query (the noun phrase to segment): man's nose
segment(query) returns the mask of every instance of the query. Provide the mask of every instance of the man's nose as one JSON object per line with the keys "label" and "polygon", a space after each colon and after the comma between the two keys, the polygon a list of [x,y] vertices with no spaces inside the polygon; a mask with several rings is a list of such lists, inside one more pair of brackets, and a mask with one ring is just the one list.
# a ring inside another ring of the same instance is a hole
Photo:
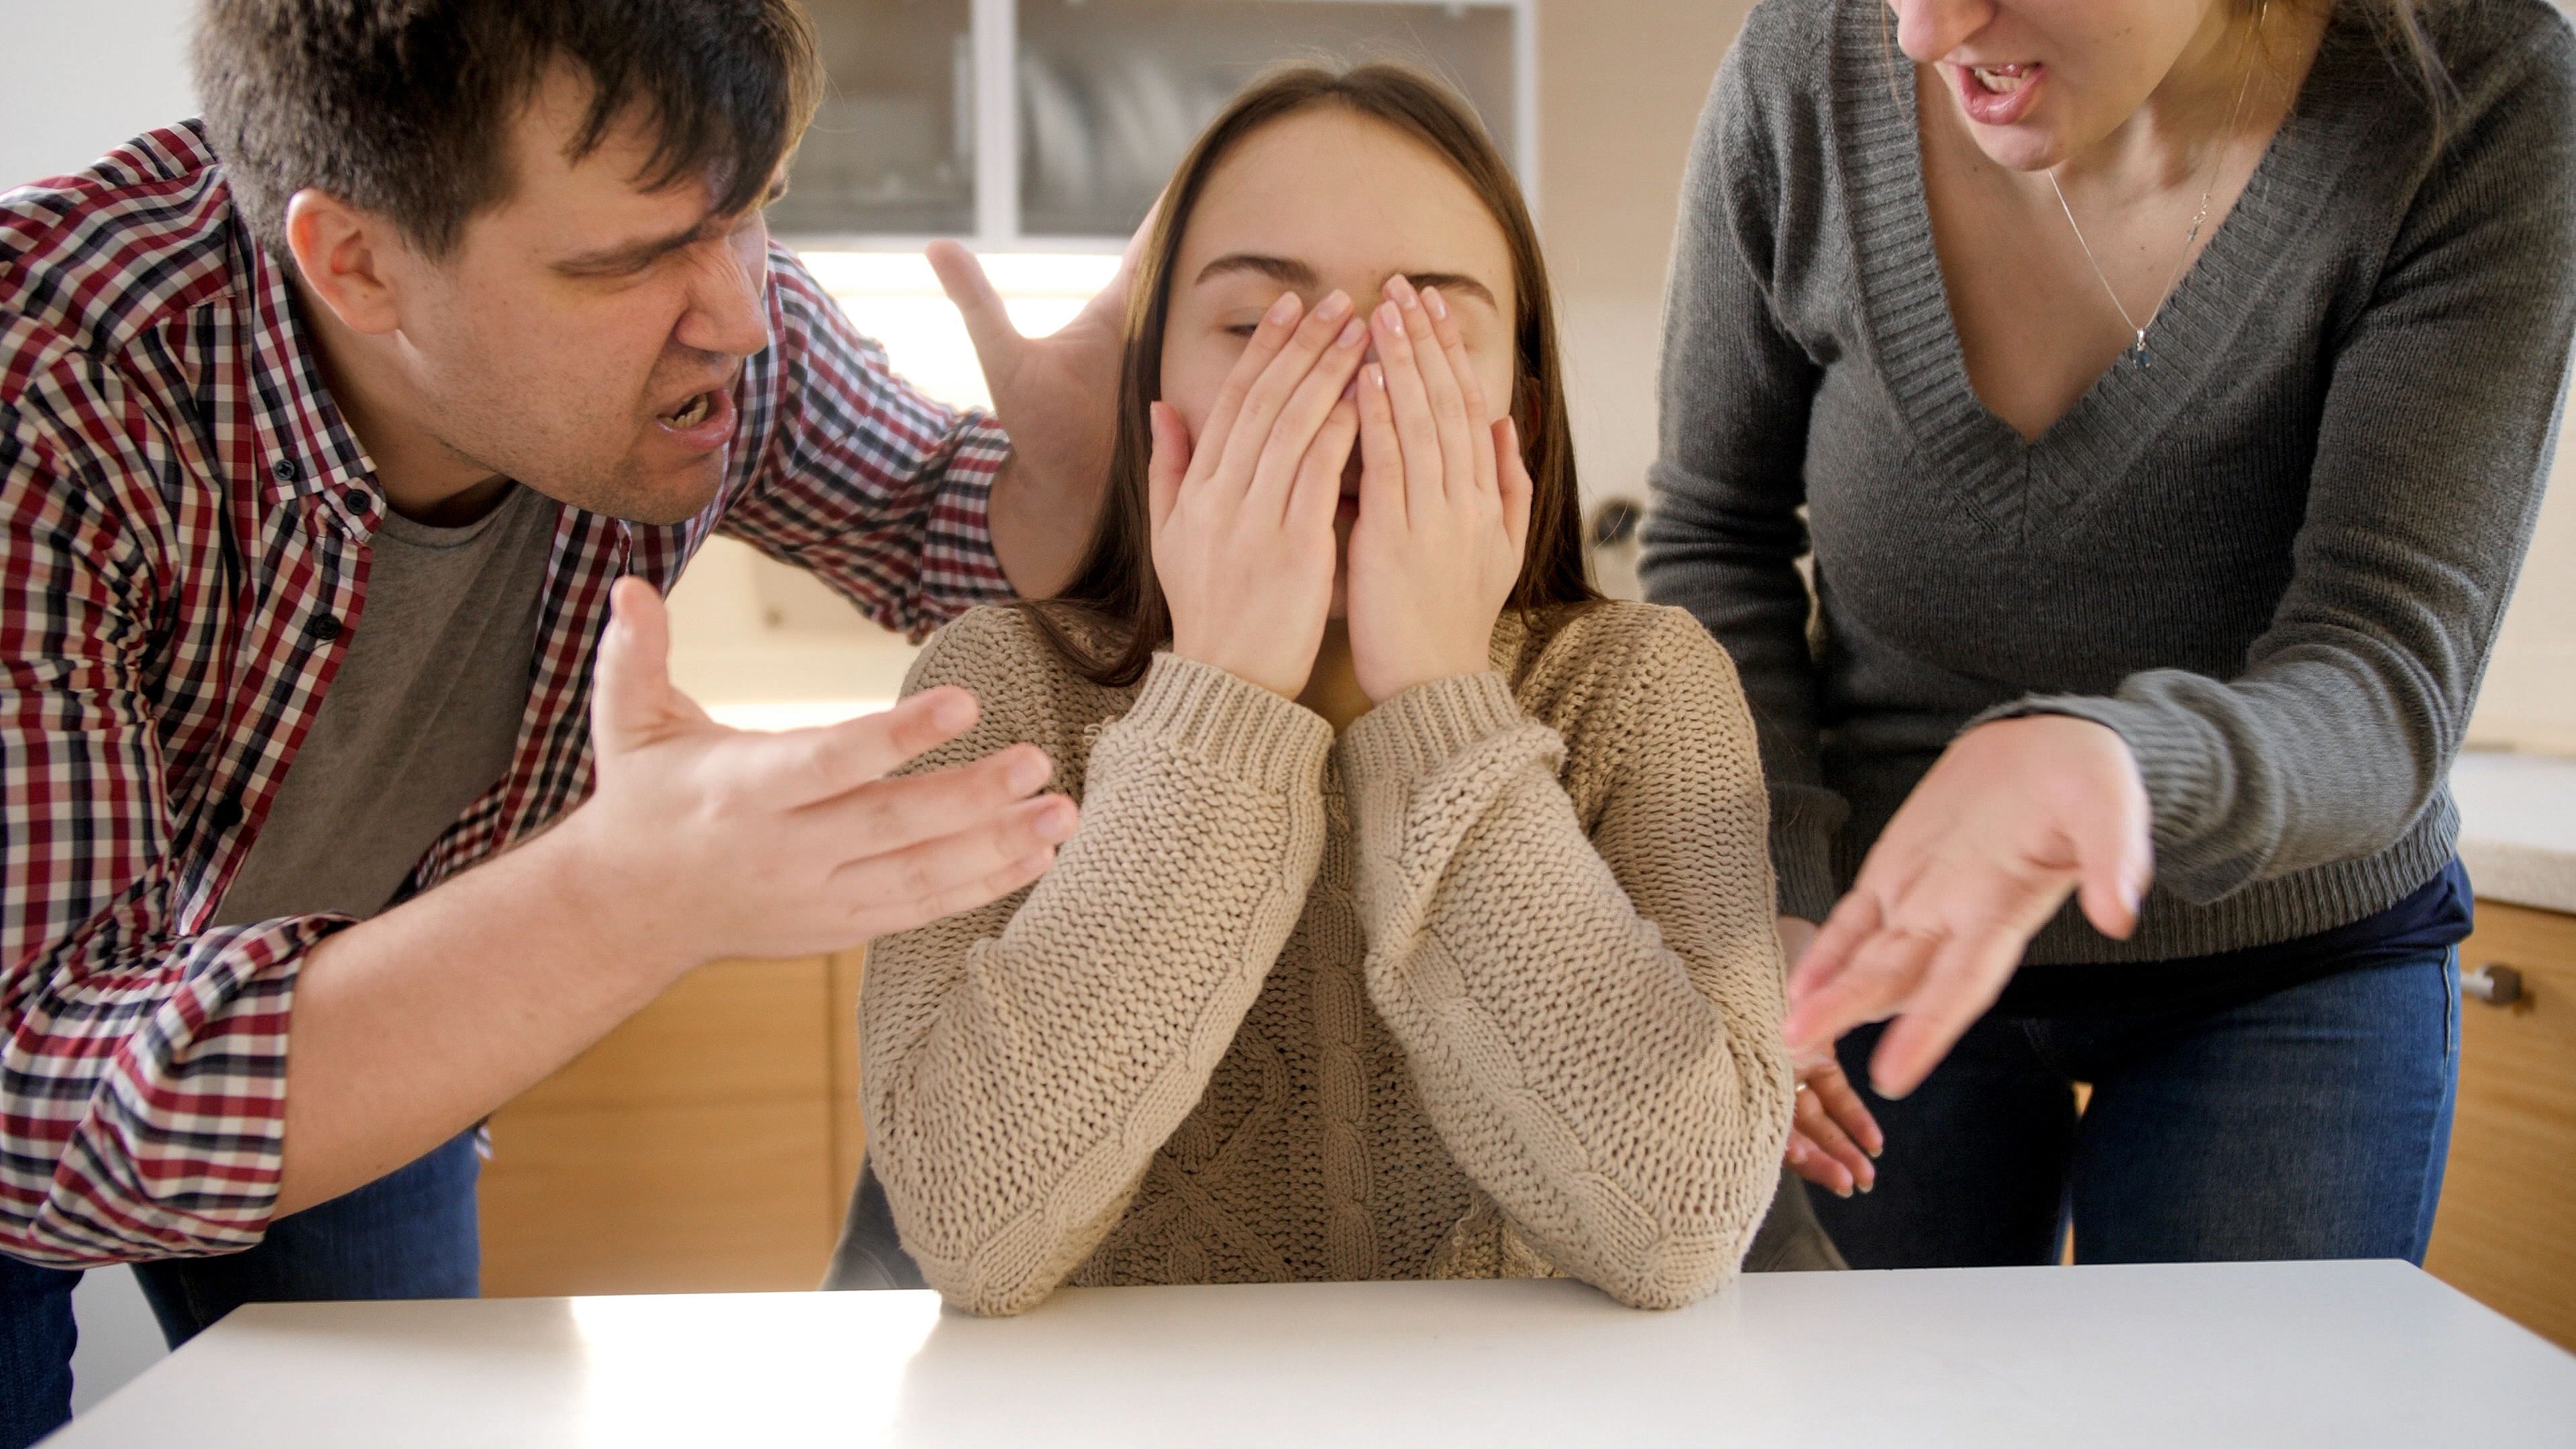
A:
{"label": "man's nose", "polygon": [[1993,21],[1997,7],[1993,0],[1888,0],[1897,15],[1897,45],[1908,58],[1919,63],[1930,63],[1950,53]]}
{"label": "man's nose", "polygon": [[766,297],[766,249],[723,247],[701,264],[693,276],[688,310],[681,316],[674,340],[697,351],[746,358],[765,349],[770,343]]}

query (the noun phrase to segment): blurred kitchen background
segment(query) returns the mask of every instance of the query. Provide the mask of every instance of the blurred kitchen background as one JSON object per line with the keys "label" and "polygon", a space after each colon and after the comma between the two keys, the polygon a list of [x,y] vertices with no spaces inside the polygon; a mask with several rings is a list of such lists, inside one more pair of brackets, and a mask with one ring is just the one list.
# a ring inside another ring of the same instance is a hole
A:
{"label": "blurred kitchen background", "polygon": [[[1406,59],[1443,73],[1472,100],[1533,196],[1558,290],[1582,475],[1605,587],[1633,594],[1634,520],[1654,442],[1658,311],[1680,174],[1703,95],[1748,5],[1742,0],[1482,0],[1477,3],[1385,3],[1381,0],[809,0],[833,81],[772,224],[909,377],[937,398],[968,407],[987,399],[962,327],[918,252],[928,238],[956,235],[976,245],[1024,331],[1060,326],[1099,285],[1189,139],[1246,78],[1281,58]],[[485,1185],[486,1291],[497,1294],[811,1287],[819,1275],[860,1150],[850,1014],[861,967],[856,951],[836,958],[710,966],[497,1120]],[[809,578],[718,539],[675,592],[675,675],[720,716],[748,727],[782,727],[843,717],[891,699],[912,652]],[[194,112],[184,55],[191,0],[0,0],[0,187],[81,167],[125,136]],[[2576,755],[2576,512],[2561,470],[2488,678],[2469,743],[2491,751]],[[158,1355],[158,1334],[121,1269],[84,1283],[81,1401],[91,1402]],[[2542,799],[2509,775],[2487,787],[2506,801]],[[2576,800],[2576,765],[2532,762],[2557,777]],[[2542,1146],[2525,1135],[2497,1149],[2529,1156]]]}

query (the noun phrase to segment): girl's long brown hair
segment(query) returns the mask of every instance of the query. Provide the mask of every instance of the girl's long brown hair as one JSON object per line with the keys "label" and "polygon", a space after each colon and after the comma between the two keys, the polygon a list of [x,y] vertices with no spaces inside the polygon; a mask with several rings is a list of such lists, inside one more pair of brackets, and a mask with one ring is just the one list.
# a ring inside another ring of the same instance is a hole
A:
{"label": "girl's long brown hair", "polygon": [[1539,636],[1572,609],[1601,599],[1588,577],[1553,304],[1535,227],[1507,165],[1467,106],[1439,82],[1405,66],[1379,63],[1341,70],[1306,64],[1270,74],[1240,94],[1210,125],[1178,167],[1139,259],[1132,289],[1110,477],[1095,529],[1072,579],[1055,598],[1023,605],[1046,638],[1078,673],[1104,686],[1132,686],[1171,637],[1171,621],[1152,561],[1147,473],[1151,450],[1149,405],[1162,396],[1160,368],[1174,266],[1191,216],[1212,172],[1237,145],[1262,127],[1309,109],[1331,105],[1373,118],[1420,142],[1446,161],[1483,201],[1502,231],[1514,266],[1516,382],[1513,412],[1534,488],[1523,568],[1508,604],[1528,618]]}

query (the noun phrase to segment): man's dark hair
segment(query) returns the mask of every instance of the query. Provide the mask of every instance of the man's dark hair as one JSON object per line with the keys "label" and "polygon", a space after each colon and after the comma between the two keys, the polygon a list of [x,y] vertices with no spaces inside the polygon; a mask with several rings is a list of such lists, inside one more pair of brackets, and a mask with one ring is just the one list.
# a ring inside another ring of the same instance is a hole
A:
{"label": "man's dark hair", "polygon": [[285,205],[308,186],[390,219],[417,249],[434,258],[450,253],[474,213],[507,200],[515,185],[505,150],[513,120],[557,61],[584,73],[594,90],[568,159],[590,155],[633,108],[655,128],[658,145],[635,183],[650,190],[699,174],[720,183],[716,214],[731,215],[759,202],[810,118],[822,81],[810,23],[794,0],[206,0],[192,57],[210,143],[226,167],[238,211],[257,242],[285,261]]}

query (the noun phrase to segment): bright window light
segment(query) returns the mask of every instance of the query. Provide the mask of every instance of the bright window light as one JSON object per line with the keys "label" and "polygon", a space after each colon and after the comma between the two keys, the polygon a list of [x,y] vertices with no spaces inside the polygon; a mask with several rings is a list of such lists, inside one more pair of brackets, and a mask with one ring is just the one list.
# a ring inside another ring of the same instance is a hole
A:
{"label": "bright window light", "polygon": [[[990,408],[990,398],[960,313],[947,300],[931,267],[919,252],[813,250],[798,253],[814,276],[842,305],[859,331],[884,345],[896,370],[929,396],[954,406]],[[1115,254],[993,253],[981,258],[1015,325],[1031,336],[1052,333],[1073,318],[1113,275],[1119,259]]]}

